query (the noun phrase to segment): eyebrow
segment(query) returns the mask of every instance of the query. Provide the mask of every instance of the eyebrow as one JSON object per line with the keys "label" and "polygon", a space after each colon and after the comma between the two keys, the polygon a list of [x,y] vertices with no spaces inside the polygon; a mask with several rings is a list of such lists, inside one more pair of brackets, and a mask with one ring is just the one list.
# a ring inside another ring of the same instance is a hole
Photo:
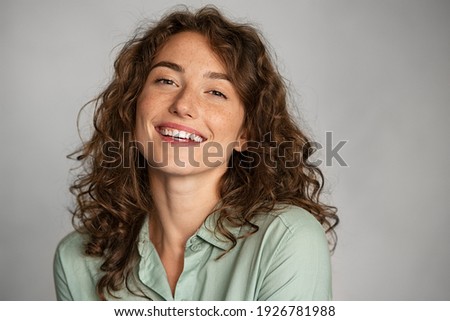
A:
{"label": "eyebrow", "polygon": [[178,64],[166,61],[161,61],[152,66],[151,65],[150,71],[157,67],[165,67],[173,70],[177,72],[183,72],[185,71],[184,68],[179,65]]}
{"label": "eyebrow", "polygon": [[215,79],[219,79],[226,80],[230,82],[231,82],[230,78],[227,74],[215,72],[208,72],[203,76],[206,78]]}
{"label": "eyebrow", "polygon": [[[155,64],[156,65],[151,66],[150,71],[158,67],[165,67],[174,70],[174,71],[184,73],[185,71],[183,67],[175,63],[167,61],[161,61]],[[215,79],[231,81],[230,77],[226,74],[217,72],[206,72],[203,76],[204,78]]]}

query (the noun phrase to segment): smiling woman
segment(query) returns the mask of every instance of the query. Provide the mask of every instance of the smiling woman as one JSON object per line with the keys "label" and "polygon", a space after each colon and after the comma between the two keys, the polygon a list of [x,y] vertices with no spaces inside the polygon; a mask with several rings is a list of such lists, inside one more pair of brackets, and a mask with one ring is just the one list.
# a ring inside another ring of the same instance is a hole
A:
{"label": "smiling woman", "polygon": [[[173,35],[158,51],[154,58],[147,80],[137,101],[135,136],[141,147],[151,146],[152,150],[141,148],[141,152],[151,165],[150,170],[155,167],[168,173],[190,174],[197,173],[196,178],[202,186],[204,181],[211,181],[210,175],[214,175],[216,184],[226,171],[233,148],[239,150],[245,141],[243,129],[244,107],[238,94],[230,80],[225,67],[218,56],[213,52],[207,39],[198,32],[184,32]],[[210,166],[209,156],[202,153],[212,147],[220,151],[214,167]],[[156,164],[165,164],[162,167]]]}
{"label": "smiling woman", "polygon": [[[116,60],[114,78],[97,99],[92,138],[79,149],[77,159],[83,162],[85,172],[72,184],[71,191],[76,195],[77,205],[73,212],[75,230],[61,241],[55,255],[54,272],[57,297],[62,300],[135,299],[166,300],[325,300],[331,297],[330,249],[335,245],[334,228],[338,221],[335,208],[319,202],[324,179],[321,170],[307,160],[313,150],[311,142],[295,123],[287,110],[286,91],[281,77],[272,63],[259,32],[249,25],[231,22],[213,7],[206,7],[194,12],[184,10],[172,12],[127,43]],[[112,142],[121,152],[107,148]]]}

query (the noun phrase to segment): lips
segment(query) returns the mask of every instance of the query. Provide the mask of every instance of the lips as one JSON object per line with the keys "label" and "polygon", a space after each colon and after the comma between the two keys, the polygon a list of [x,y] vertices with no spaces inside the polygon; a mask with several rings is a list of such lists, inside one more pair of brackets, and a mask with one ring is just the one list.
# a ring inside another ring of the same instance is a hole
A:
{"label": "lips", "polygon": [[173,142],[185,142],[202,143],[207,139],[198,132],[194,129],[181,125],[173,123],[163,123],[155,127],[155,128],[159,134]]}

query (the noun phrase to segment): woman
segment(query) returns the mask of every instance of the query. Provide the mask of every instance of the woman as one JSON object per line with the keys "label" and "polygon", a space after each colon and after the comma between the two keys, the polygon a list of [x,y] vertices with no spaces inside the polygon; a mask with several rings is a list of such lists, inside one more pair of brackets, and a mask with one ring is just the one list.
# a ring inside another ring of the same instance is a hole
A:
{"label": "woman", "polygon": [[114,79],[96,100],[93,137],[81,147],[77,159],[83,162],[86,170],[70,188],[77,198],[77,206],[73,213],[76,230],[61,241],[56,252],[54,270],[57,297],[62,300],[135,299],[166,300],[326,300],[331,298],[329,247],[325,232],[332,234],[338,221],[335,208],[322,204],[319,199],[323,183],[322,171],[307,161],[313,146],[287,112],[285,84],[272,63],[258,32],[250,26],[229,21],[211,6],[193,12],[185,10],[173,12],[126,44],[116,59]]}

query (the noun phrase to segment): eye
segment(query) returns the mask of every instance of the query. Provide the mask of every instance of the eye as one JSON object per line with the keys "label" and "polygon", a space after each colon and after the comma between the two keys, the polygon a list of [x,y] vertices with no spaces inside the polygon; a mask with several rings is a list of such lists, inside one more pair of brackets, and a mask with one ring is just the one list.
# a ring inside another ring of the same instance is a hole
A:
{"label": "eye", "polygon": [[227,99],[227,96],[222,93],[219,91],[215,90],[212,90],[208,92],[215,96],[217,96],[222,98]]}
{"label": "eye", "polygon": [[155,82],[158,83],[166,85],[175,85],[176,87],[176,83],[172,80],[164,78],[159,78],[158,80],[157,78]]}

